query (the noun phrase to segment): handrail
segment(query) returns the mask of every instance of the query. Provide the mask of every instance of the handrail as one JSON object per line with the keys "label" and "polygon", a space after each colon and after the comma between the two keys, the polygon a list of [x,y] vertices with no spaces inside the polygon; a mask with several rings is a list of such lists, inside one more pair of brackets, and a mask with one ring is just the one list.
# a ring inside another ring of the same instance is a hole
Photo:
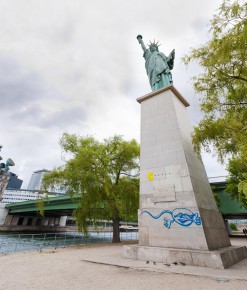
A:
{"label": "handrail", "polygon": [[[86,235],[84,233],[72,232],[74,233],[68,232],[70,233],[59,233],[25,234],[14,234],[4,235],[0,234],[0,254],[20,252],[31,250],[37,250],[41,252],[43,249],[47,249],[51,248],[55,249],[60,247],[61,248],[68,246],[79,245],[91,243],[111,242],[113,233],[111,232],[91,232]],[[121,232],[120,237],[122,241],[133,240],[138,240],[138,232]]]}

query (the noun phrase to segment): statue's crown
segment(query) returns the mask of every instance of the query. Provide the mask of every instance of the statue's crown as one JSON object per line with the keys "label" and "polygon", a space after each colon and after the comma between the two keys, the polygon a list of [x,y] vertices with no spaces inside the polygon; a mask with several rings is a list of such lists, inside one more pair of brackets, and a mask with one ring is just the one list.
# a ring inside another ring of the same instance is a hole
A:
{"label": "statue's crown", "polygon": [[160,45],[158,40],[156,43],[154,38],[154,42],[151,42],[150,40],[150,44],[146,44],[150,47],[149,48],[152,46],[155,46],[158,50],[158,48],[161,44]]}

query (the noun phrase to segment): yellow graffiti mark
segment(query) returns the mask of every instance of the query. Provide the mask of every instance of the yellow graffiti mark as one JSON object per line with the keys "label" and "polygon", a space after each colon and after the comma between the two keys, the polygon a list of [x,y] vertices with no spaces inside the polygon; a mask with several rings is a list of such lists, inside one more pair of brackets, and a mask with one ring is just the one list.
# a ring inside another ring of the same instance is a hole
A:
{"label": "yellow graffiti mark", "polygon": [[149,181],[153,181],[154,179],[154,172],[149,172],[147,175],[147,177]]}

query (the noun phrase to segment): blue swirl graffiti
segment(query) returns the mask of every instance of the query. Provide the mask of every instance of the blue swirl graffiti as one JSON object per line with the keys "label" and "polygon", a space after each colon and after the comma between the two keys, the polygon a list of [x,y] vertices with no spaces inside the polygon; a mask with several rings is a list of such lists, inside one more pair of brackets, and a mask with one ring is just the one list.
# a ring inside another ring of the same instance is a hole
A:
{"label": "blue swirl graffiti", "polygon": [[157,215],[156,216],[152,215],[149,211],[145,210],[141,212],[141,214],[146,213],[152,217],[154,219],[159,219],[162,215],[167,214],[171,216],[167,217],[164,217],[164,226],[169,229],[170,229],[171,226],[173,222],[175,222],[180,225],[186,227],[190,226],[193,222],[194,223],[199,226],[203,223],[201,223],[201,218],[197,212],[193,212],[190,210],[186,208],[177,208],[172,211],[168,210],[164,210]]}

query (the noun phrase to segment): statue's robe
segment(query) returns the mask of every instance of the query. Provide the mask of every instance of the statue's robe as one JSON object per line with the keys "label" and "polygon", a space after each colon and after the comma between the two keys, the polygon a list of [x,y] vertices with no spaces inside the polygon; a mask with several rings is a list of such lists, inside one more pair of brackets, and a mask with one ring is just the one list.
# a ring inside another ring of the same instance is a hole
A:
{"label": "statue's robe", "polygon": [[144,57],[146,61],[145,65],[147,74],[148,75],[150,84],[153,91],[165,86],[172,85],[173,83],[172,79],[172,75],[170,71],[173,68],[174,60],[172,53],[167,57],[161,52],[156,51],[152,52],[148,49],[144,52],[143,58]]}

